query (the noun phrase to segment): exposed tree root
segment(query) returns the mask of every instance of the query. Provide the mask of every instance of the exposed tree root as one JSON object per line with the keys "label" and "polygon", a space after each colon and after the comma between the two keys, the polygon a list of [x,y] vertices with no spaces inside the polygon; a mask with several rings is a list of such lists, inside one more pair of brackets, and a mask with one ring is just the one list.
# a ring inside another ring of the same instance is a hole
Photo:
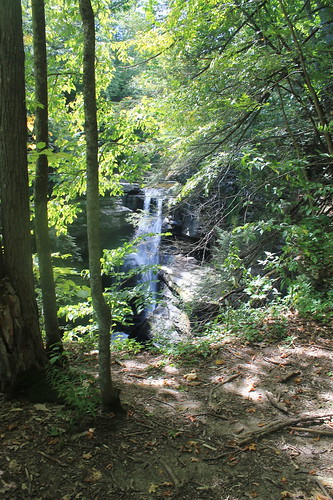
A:
{"label": "exposed tree root", "polygon": [[293,426],[301,422],[315,422],[316,420],[320,420],[331,417],[333,416],[333,414],[328,414],[326,415],[317,415],[311,416],[307,415],[301,416],[297,418],[285,420],[280,420],[274,421],[269,424],[264,428],[257,431],[249,432],[242,440],[237,442],[237,446],[241,446],[249,442],[254,440],[258,440],[269,434],[277,431],[286,427]]}

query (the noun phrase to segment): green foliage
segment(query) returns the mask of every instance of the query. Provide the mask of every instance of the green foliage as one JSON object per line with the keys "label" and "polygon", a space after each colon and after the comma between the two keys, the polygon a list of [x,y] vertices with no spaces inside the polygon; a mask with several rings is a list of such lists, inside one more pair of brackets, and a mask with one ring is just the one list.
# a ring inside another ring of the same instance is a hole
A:
{"label": "green foliage", "polygon": [[[99,113],[100,183],[102,196],[122,194],[121,181],[142,182],[153,164],[155,179],[177,179],[179,188],[174,200],[177,210],[189,205],[198,215],[203,236],[198,249],[210,252],[213,272],[201,290],[202,297],[209,297],[217,318],[207,327],[225,324],[233,333],[242,332],[248,339],[284,337],[283,322],[278,316],[284,307],[293,307],[303,314],[326,320],[332,316],[333,267],[331,214],[332,130],[332,47],[327,35],[332,23],[329,17],[323,23],[323,9],[318,9],[316,3],[303,0],[288,3],[274,0],[259,5],[255,2],[230,3],[218,0],[175,0],[171,2],[143,1],[138,8],[130,2],[95,0],[97,36],[97,93]],[[82,30],[77,7],[68,0],[59,0],[46,5],[49,77],[50,147],[46,152],[51,167],[49,213],[50,223],[58,233],[66,233],[68,224],[74,222],[80,209],[78,201],[85,193],[83,100],[81,76]],[[139,313],[151,301],[145,284],[137,282],[137,274],[146,270],[120,271],[125,259],[134,250],[137,240],[102,256],[103,273],[113,281],[105,292],[115,323],[130,323],[133,305]],[[58,260],[55,269],[59,314],[76,327],[69,335],[96,341],[89,286],[72,266]],[[29,146],[29,164],[33,183],[33,166],[44,144],[34,144],[34,109],[30,5],[23,1],[26,44]],[[206,344],[178,344],[179,355],[206,349]],[[274,322],[269,322],[264,310],[271,305],[274,309]],[[192,303],[190,313],[195,322],[196,305]],[[88,317],[87,325],[76,324]],[[199,318],[196,331],[203,327]]]}
{"label": "green foliage", "polygon": [[207,325],[207,329],[211,329],[219,331],[223,331],[227,334],[252,342],[278,342],[289,337],[288,326],[288,320],[286,316],[288,308],[282,304],[271,304],[269,308],[266,307],[254,308],[247,304],[243,304],[236,309],[232,307],[228,307],[220,313],[212,325]]}
{"label": "green foliage", "polygon": [[210,334],[207,329],[206,334],[201,336],[194,336],[190,339],[174,342],[169,341],[165,336],[154,339],[154,344],[151,349],[163,353],[167,358],[181,363],[190,364],[196,364],[200,358],[206,358],[212,355],[219,347],[219,340],[221,340],[221,334]]}
{"label": "green foliage", "polygon": [[104,250],[102,261],[102,272],[112,278],[113,283],[105,290],[106,294],[106,299],[111,308],[112,316],[114,324],[118,323],[125,324],[131,324],[131,318],[133,314],[133,306],[138,314],[142,311],[156,299],[149,290],[150,283],[141,279],[150,271],[157,272],[158,266],[154,265],[140,266],[122,272],[121,268],[124,264],[126,256],[134,253],[139,242],[152,234],[145,234],[128,242],[124,242],[122,246],[112,250]]}
{"label": "green foliage", "polygon": [[73,369],[61,369],[51,365],[48,369],[47,374],[47,380],[56,392],[61,400],[68,404],[68,406],[74,410],[77,417],[81,417],[87,415],[96,416],[99,402],[99,395],[95,384],[95,380],[87,374],[79,372]]}
{"label": "green foliage", "polygon": [[123,358],[124,357],[130,357],[135,355],[142,351],[143,347],[142,344],[141,344],[134,339],[128,339],[130,338],[124,339],[120,337],[118,339],[116,333],[115,335],[111,345],[111,351],[114,352],[121,352]]}

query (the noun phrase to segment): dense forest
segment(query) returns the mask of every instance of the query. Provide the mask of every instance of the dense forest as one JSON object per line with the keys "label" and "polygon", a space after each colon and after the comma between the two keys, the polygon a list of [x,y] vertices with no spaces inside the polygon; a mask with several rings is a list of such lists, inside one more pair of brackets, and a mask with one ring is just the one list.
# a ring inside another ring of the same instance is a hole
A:
{"label": "dense forest", "polygon": [[[206,355],[227,338],[249,343],[292,342],[295,334],[290,324],[314,325],[318,332],[331,327],[333,314],[333,229],[332,225],[333,125],[333,8],[329,0],[238,0],[140,0],[56,0],[0,0],[0,242],[0,390],[9,397],[22,395],[35,385],[55,401],[62,400],[95,415],[100,399],[103,411],[124,412],[110,369],[112,349],[136,352],[155,350],[166,355]],[[109,219],[130,192],[139,202],[126,219],[133,232],[104,248],[103,206],[109,207]],[[94,383],[87,388],[71,362],[71,351],[76,345],[99,349],[99,397]],[[178,304],[168,315],[180,314],[187,325],[186,336],[178,325],[176,334],[153,310],[162,308],[168,299]],[[181,286],[191,292],[187,300],[175,284],[173,300],[162,292],[171,285],[175,262],[192,266]],[[160,259],[132,267],[127,264],[137,251],[148,252],[158,236]],[[154,236],[148,227],[145,210],[161,211],[163,222]],[[111,343],[112,332],[127,332],[124,339]],[[151,198],[157,191],[163,194],[163,204]],[[149,189],[151,206],[143,201]],[[151,281],[158,283],[152,292]]]}

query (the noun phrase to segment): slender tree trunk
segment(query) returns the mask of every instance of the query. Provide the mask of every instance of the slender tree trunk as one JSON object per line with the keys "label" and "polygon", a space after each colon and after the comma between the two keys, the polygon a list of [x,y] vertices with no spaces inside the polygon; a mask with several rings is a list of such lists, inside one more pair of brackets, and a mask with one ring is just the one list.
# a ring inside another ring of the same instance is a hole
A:
{"label": "slender tree trunk", "polygon": [[110,346],[111,312],[104,299],[101,279],[100,254],[99,191],[98,139],[95,78],[95,33],[94,16],[90,0],[79,0],[80,11],[84,33],[83,83],[85,122],[86,149],[87,189],[87,227],[90,277],[90,282],[94,312],[97,318],[99,333],[99,380],[103,409],[107,411],[120,409],[119,392],[113,385],[111,377],[110,360]]}
{"label": "slender tree trunk", "polygon": [[[48,160],[46,154],[40,154],[37,161],[36,170],[34,196],[35,218],[35,230],[42,296],[47,352],[51,353],[54,348],[61,349],[61,337],[58,324],[56,296],[49,237],[48,218]],[[41,150],[48,148],[48,100],[47,67],[45,26],[45,13],[44,0],[32,0],[33,39],[34,55],[35,97],[37,103],[35,125],[36,143],[42,143]]]}
{"label": "slender tree trunk", "polygon": [[1,0],[0,5],[0,180],[2,249],[2,279],[0,285],[0,390],[6,391],[15,386],[21,374],[33,368],[42,368],[45,362],[45,355],[39,328],[38,313],[34,291],[30,234],[30,216],[27,159],[27,137],[25,95],[24,58],[21,5],[20,0]]}
{"label": "slender tree trunk", "polygon": [[296,48],[298,52],[304,80],[305,83],[310,95],[313,102],[317,117],[318,120],[322,128],[326,143],[328,153],[333,157],[333,139],[331,134],[329,131],[328,122],[323,108],[316,91],[312,84],[310,76],[308,72],[306,62],[301,45],[299,41],[295,30],[291,20],[288,14],[283,0],[279,0],[280,7],[286,21],[293,40]]}

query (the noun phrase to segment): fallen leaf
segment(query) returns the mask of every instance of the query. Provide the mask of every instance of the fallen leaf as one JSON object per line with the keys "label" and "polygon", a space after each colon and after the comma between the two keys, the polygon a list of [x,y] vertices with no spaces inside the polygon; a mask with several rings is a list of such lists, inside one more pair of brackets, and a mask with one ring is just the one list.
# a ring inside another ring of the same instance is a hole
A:
{"label": "fallen leaf", "polygon": [[156,446],[157,442],[157,440],[151,440],[153,441],[149,441],[145,442],[144,446],[147,448],[151,448]]}
{"label": "fallen leaf", "polygon": [[148,487],[148,492],[149,494],[154,493],[156,493],[157,489],[158,489],[159,485],[155,484],[151,484],[149,488]]}
{"label": "fallen leaf", "polygon": [[238,460],[237,457],[231,456],[232,457],[228,457],[228,461],[230,466],[236,466],[238,464]]}
{"label": "fallen leaf", "polygon": [[37,403],[39,404],[34,404],[34,408],[39,411],[50,411],[50,409],[44,404],[43,404]]}
{"label": "fallen leaf", "polygon": [[20,464],[14,459],[9,462],[9,468],[10,472],[14,473],[18,473],[21,472],[21,468],[22,468]]}
{"label": "fallen leaf", "polygon": [[328,497],[324,495],[319,494],[317,495],[316,496],[316,500],[330,500],[329,497]]}
{"label": "fallen leaf", "polygon": [[86,431],[86,435],[85,433],[87,439],[92,439],[94,436],[95,428],[90,428]]}
{"label": "fallen leaf", "polygon": [[102,473],[96,469],[94,468],[93,468],[90,473],[90,474],[86,479],[85,477],[84,481],[90,483],[94,483],[98,481],[102,478]]}
{"label": "fallen leaf", "polygon": [[50,445],[54,445],[59,443],[60,441],[60,439],[58,438],[53,438],[49,440],[48,443]]}
{"label": "fallen leaf", "polygon": [[254,443],[250,443],[249,445],[245,446],[244,451],[256,451],[256,444]]}
{"label": "fallen leaf", "polygon": [[0,493],[5,493],[11,489],[13,489],[17,487],[18,485],[16,483],[12,482],[6,483],[8,482],[2,481],[2,488],[0,488]]}
{"label": "fallen leaf", "polygon": [[191,415],[187,415],[186,418],[188,418],[192,423],[197,421],[196,417]]}
{"label": "fallen leaf", "polygon": [[15,423],[9,424],[7,427],[8,431],[9,429],[10,431],[15,429],[18,428],[18,424],[16,421]]}

